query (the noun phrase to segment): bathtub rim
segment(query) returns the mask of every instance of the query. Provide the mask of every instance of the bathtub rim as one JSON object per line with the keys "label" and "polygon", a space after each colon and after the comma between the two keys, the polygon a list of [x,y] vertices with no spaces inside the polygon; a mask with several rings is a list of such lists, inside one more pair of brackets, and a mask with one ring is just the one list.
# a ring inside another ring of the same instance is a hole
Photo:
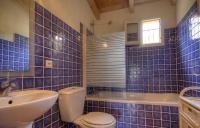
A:
{"label": "bathtub rim", "polygon": [[[107,97],[106,98],[104,97],[99,97],[95,95],[87,95],[86,98],[87,101],[100,101],[109,102],[124,103],[139,104],[145,104],[154,105],[169,106],[173,106],[178,107],[179,103],[179,94],[175,93],[160,93],[160,95],[173,95],[175,96],[177,100],[171,101],[145,101],[147,100],[140,101],[136,100],[122,99],[115,99]],[[138,94],[142,94],[140,95],[147,94],[145,95],[150,94],[157,94],[155,93],[136,93]],[[129,93],[128,91],[127,93]]]}

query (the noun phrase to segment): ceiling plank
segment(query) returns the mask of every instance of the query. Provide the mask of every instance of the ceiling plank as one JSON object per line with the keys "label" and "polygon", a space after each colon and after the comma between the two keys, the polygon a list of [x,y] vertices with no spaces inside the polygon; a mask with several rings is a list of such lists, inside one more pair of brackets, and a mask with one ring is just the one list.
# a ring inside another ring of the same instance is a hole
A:
{"label": "ceiling plank", "polygon": [[87,0],[96,18],[98,21],[100,18],[100,12],[97,6],[96,5],[95,1],[93,0]]}
{"label": "ceiling plank", "polygon": [[156,2],[161,0],[135,0],[135,5],[139,5],[144,4]]}
{"label": "ceiling plank", "polygon": [[170,0],[171,4],[172,5],[176,5],[176,2],[178,1],[174,0]]}
{"label": "ceiling plank", "polygon": [[129,0],[129,10],[132,14],[134,11],[134,6],[135,0]]}
{"label": "ceiling plank", "polygon": [[101,14],[102,13],[112,11],[121,9],[126,8],[129,6],[128,1],[130,0],[95,0],[95,2]]}
{"label": "ceiling plank", "polygon": [[[102,14],[100,13],[108,12],[121,9],[125,8],[129,8],[129,9],[132,14],[135,10],[135,6],[138,5],[144,4],[151,3],[158,1],[161,1],[159,0],[88,0],[88,2],[90,5],[93,11],[97,18],[98,18],[98,15]],[[167,0],[171,2],[172,0]],[[175,0],[172,1],[176,1],[177,0]]]}
{"label": "ceiling plank", "polygon": [[128,7],[123,5],[118,4],[120,5],[116,5],[105,7],[100,9],[100,13],[101,11],[102,13],[112,11],[117,10]]}

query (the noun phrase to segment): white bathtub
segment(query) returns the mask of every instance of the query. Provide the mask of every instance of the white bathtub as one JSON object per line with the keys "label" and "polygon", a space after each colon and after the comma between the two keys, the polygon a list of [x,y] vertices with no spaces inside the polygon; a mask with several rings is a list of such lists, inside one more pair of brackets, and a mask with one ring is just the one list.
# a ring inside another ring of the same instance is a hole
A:
{"label": "white bathtub", "polygon": [[141,104],[150,104],[161,105],[174,106],[178,106],[179,96],[178,94],[172,93],[143,93],[125,92],[114,92],[102,91],[95,94],[87,96],[86,99],[87,100],[103,101],[110,102],[130,103]]}

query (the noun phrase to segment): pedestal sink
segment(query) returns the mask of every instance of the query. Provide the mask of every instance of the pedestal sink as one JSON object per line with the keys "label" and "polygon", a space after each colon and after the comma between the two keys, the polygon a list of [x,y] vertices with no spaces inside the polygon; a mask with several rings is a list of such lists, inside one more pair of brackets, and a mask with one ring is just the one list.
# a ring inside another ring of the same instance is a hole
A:
{"label": "pedestal sink", "polygon": [[58,96],[57,92],[53,91],[43,90],[27,90],[25,91],[19,91],[10,93],[9,97],[0,97],[0,128],[32,128],[32,123],[34,120],[42,115],[52,107],[55,103],[58,97]]}

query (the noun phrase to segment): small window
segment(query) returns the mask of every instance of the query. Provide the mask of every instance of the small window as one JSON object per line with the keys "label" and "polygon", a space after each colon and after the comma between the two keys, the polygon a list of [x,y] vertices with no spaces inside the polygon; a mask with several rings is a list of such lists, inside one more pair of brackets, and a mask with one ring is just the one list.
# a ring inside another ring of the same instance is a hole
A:
{"label": "small window", "polygon": [[160,19],[153,19],[151,20],[146,20],[142,22],[142,44],[144,45],[159,44],[161,43],[161,30]]}
{"label": "small window", "polygon": [[195,15],[191,18],[190,23],[190,35],[193,40],[198,39],[200,38],[200,17],[198,15]]}

